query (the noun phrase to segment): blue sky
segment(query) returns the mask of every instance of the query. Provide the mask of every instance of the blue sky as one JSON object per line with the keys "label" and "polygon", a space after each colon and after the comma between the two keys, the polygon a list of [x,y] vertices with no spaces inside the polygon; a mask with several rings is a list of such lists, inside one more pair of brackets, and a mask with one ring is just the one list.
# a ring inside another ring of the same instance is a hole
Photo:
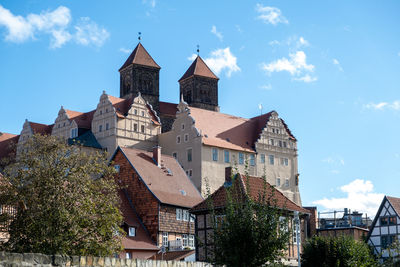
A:
{"label": "blue sky", "polygon": [[189,59],[200,44],[200,54],[219,76],[219,102],[222,112],[244,117],[253,117],[260,113],[258,106],[262,104],[264,112],[276,110],[287,123],[298,140],[300,187],[303,205],[318,205],[320,210],[345,207],[375,213],[383,195],[400,196],[400,144],[399,140],[400,120],[400,3],[396,1],[334,1],[165,1],[158,0],[136,1],[78,1],[36,0],[24,1],[0,0],[0,131],[19,134],[25,119],[48,124],[53,123],[61,105],[71,110],[86,111],[94,109],[103,90],[115,96],[119,96],[119,77],[118,70],[137,43],[137,33],[142,31],[142,43],[161,67],[160,81],[161,101],[177,102],[179,89],[177,81],[191,63]]}

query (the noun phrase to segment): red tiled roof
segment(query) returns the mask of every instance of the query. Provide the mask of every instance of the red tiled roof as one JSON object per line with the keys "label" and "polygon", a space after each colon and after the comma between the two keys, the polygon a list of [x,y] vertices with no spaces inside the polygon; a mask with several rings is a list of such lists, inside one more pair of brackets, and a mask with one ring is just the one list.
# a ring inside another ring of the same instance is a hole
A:
{"label": "red tiled roof", "polygon": [[180,251],[169,251],[165,253],[159,253],[154,255],[151,259],[156,260],[175,261],[180,261],[189,256],[194,254],[195,252],[195,250],[182,250]]}
{"label": "red tiled roof", "polygon": [[0,159],[6,157],[12,156],[11,154],[14,150],[17,143],[18,143],[19,135],[12,134],[8,133],[1,133],[0,131]]}
{"label": "red tiled roof", "polygon": [[91,125],[92,121],[95,111],[96,110],[92,110],[92,111],[84,113],[82,113],[73,118],[73,120],[77,123],[78,127],[78,128],[91,129]]}
{"label": "red tiled roof", "polygon": [[78,116],[83,114],[82,112],[74,111],[66,109],[64,109],[69,119],[72,119]]}
{"label": "red tiled roof", "polygon": [[160,67],[154,60],[142,45],[140,42],[139,43],[130,55],[126,61],[123,65],[119,70],[121,70],[126,67],[132,64],[148,66],[160,69]]}
{"label": "red tiled roof", "polygon": [[196,58],[184,74],[179,80],[179,83],[182,79],[183,80],[192,76],[199,76],[206,77],[214,79],[219,79],[211,70],[206,64],[200,56],[197,56]]}
{"label": "red tiled roof", "polygon": [[177,105],[179,105],[174,103],[162,102],[160,100],[159,104],[160,110],[160,114],[162,115],[171,116],[175,117],[177,110],[178,112]]}
{"label": "red tiled roof", "polygon": [[395,210],[398,215],[400,216],[400,198],[387,196],[386,197]]}
{"label": "red tiled roof", "polygon": [[152,153],[141,150],[130,148],[120,148],[121,151],[130,163],[135,169],[147,187],[161,203],[190,208],[203,200],[199,192],[187,176],[185,172],[176,160],[176,159],[168,155],[162,154],[161,158],[161,168],[155,164],[152,157]]}
{"label": "red tiled roof", "polygon": [[[265,194],[267,198],[271,198],[273,205],[279,208],[286,210],[294,211],[298,211],[302,213],[310,213],[308,210],[298,205],[289,199],[285,196],[280,191],[276,189],[267,182],[265,182],[263,178],[259,177],[253,177],[251,176],[247,178],[245,175],[237,174],[235,181],[237,186],[234,194],[238,197],[244,198],[247,190],[246,191],[247,184],[249,187],[249,195],[254,201],[258,201],[260,196],[262,196],[264,192],[264,184],[266,192]],[[214,208],[221,208],[225,206],[226,202],[226,189],[223,185],[213,193],[210,197],[211,197]],[[190,212],[197,212],[209,209],[208,202],[209,201],[205,200],[192,208]]]}
{"label": "red tiled roof", "polygon": [[125,223],[130,226],[136,228],[136,236],[134,237],[125,236],[122,240],[122,244],[125,249],[139,249],[154,250],[158,251],[160,249],[156,245],[151,239],[148,233],[144,227],[141,223],[140,220],[133,210],[130,204],[128,199],[125,194],[121,189],[119,194],[121,201],[121,210]]}
{"label": "red tiled roof", "polygon": [[[255,152],[254,147],[255,143],[258,139],[262,131],[265,127],[273,111],[253,118],[247,119],[217,112],[198,108],[190,107],[190,115],[195,119],[195,127],[200,131],[203,136],[202,141],[204,145],[214,146],[236,150],[243,150],[249,152]],[[283,122],[288,133],[291,139],[296,140],[289,130],[284,122]]]}
{"label": "red tiled roof", "polygon": [[49,125],[32,122],[29,122],[30,125],[33,132],[33,134],[39,134],[37,133],[44,135],[50,135],[52,130],[52,128],[54,124]]}

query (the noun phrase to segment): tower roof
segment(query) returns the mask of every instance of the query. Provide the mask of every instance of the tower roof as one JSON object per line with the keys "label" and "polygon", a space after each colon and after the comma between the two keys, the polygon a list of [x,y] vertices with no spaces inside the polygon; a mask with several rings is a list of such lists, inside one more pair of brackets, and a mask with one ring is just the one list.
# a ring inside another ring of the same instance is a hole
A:
{"label": "tower roof", "polygon": [[211,70],[206,64],[200,56],[197,56],[196,58],[185,73],[179,80],[179,83],[182,79],[183,80],[192,76],[200,76],[215,79],[219,79]]}
{"label": "tower roof", "polygon": [[147,66],[155,68],[160,69],[160,67],[154,60],[142,45],[139,41],[139,43],[133,51],[123,65],[119,70],[120,70],[132,64]]}

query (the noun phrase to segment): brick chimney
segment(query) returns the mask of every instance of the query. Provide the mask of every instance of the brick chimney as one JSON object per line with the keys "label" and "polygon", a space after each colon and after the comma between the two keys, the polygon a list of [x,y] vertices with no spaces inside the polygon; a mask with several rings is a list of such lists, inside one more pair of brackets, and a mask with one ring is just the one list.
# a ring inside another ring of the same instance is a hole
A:
{"label": "brick chimney", "polygon": [[232,182],[232,167],[226,167],[225,170],[225,182],[230,183]]}
{"label": "brick chimney", "polygon": [[161,166],[161,147],[157,145],[153,147],[153,160],[154,160],[156,165],[159,167]]}

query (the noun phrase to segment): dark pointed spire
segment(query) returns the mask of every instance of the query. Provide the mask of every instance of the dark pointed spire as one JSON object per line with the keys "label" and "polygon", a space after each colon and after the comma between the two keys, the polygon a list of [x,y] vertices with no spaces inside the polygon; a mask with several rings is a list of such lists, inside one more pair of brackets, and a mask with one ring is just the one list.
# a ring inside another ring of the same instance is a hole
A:
{"label": "dark pointed spire", "polygon": [[200,76],[209,78],[219,80],[219,79],[211,70],[206,64],[200,56],[197,56],[196,58],[190,66],[185,73],[179,80],[180,81],[181,81],[192,76]]}
{"label": "dark pointed spire", "polygon": [[126,61],[123,65],[119,70],[121,70],[128,66],[132,64],[147,66],[155,68],[160,69],[160,67],[154,60],[146,50],[140,42],[140,38],[138,44]]}

